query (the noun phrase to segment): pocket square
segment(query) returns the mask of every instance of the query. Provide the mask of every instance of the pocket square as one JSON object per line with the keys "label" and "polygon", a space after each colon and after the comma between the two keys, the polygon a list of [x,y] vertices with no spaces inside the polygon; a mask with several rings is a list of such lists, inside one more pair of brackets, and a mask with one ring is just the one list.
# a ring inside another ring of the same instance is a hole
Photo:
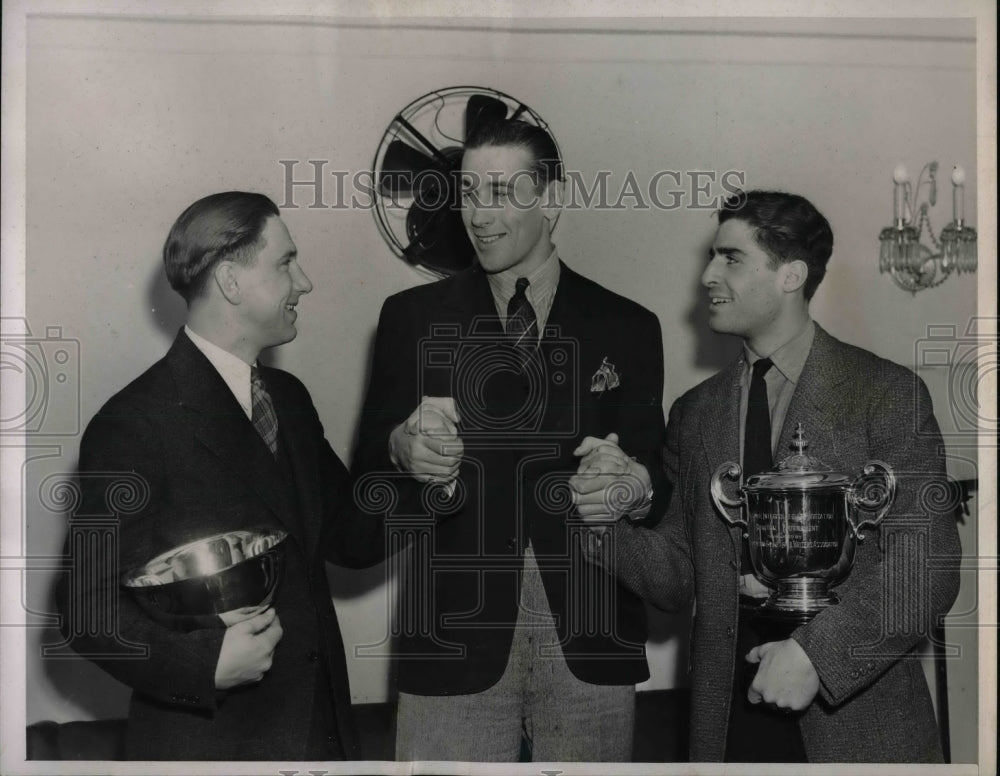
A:
{"label": "pocket square", "polygon": [[612,390],[620,385],[620,375],[616,372],[615,365],[609,362],[607,357],[605,356],[602,361],[601,365],[591,378],[591,393],[601,393]]}

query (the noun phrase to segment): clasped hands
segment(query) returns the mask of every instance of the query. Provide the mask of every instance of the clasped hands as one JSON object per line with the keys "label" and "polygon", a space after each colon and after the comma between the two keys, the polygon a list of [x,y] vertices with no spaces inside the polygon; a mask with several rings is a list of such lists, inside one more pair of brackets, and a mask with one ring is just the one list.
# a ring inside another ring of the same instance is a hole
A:
{"label": "clasped hands", "polygon": [[390,457],[394,465],[402,471],[408,472],[420,483],[432,482],[448,485],[456,480],[464,451],[464,446],[458,432],[460,417],[453,398],[424,396],[417,407],[406,420],[391,432],[389,442]]}
{"label": "clasped hands", "polygon": [[[640,517],[652,485],[647,468],[625,455],[618,445],[618,435],[613,433],[604,438],[586,437],[574,451],[581,460],[576,474],[569,479],[569,484],[579,516],[589,522],[609,522],[638,507]],[[389,442],[390,459],[397,468],[410,474],[420,483],[432,482],[447,485],[456,480],[465,448],[459,434],[460,414],[452,397],[423,396],[420,403],[407,419],[391,432]]]}
{"label": "clasped hands", "polygon": [[611,433],[603,439],[587,436],[573,452],[581,460],[576,474],[568,480],[578,515],[586,522],[607,524],[616,521],[626,514],[643,518],[649,509],[648,497],[652,493],[650,476],[646,467],[624,453],[620,447],[617,433]]}

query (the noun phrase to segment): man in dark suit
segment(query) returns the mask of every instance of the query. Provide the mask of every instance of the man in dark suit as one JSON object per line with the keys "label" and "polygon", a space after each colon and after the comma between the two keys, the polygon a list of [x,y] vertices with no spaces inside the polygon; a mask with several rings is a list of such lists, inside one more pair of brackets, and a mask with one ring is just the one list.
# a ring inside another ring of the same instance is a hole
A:
{"label": "man in dark suit", "polygon": [[[711,329],[743,338],[743,353],[732,365],[677,399],[669,415],[665,461],[674,490],[667,514],[655,530],[619,523],[615,530],[619,576],[629,588],[665,609],[676,609],[696,599],[691,649],[691,759],[697,761],[940,762],[942,754],[927,684],[914,651],[934,622],[948,611],[957,592],[959,545],[953,515],[949,513],[941,437],[925,385],[911,371],[833,338],[809,318],[809,300],[824,275],[834,239],[827,220],[804,198],[790,194],[757,191],[735,196],[725,203],[702,282],[707,289]],[[709,498],[712,473],[725,461],[741,461],[745,475],[771,469],[791,452],[790,442],[800,423],[809,442],[808,453],[836,471],[858,476],[867,460],[881,460],[894,469],[898,484],[895,501],[884,521],[859,544],[852,574],[835,590],[840,599],[786,639],[770,640],[760,633],[753,612],[769,591],[753,577],[740,530],[724,522]],[[758,666],[749,689],[743,681],[745,661]]]}
{"label": "man in dark suit", "polygon": [[[349,535],[351,493],[347,471],[324,438],[322,426],[306,388],[289,373],[256,364],[260,351],[295,338],[296,304],[313,287],[298,263],[296,248],[274,204],[263,195],[231,191],[206,197],[187,208],[174,224],[164,248],[165,274],[188,304],[188,319],[166,356],[109,401],[90,423],[82,439],[79,466],[83,498],[73,520],[78,525],[115,511],[115,488],[134,483],[136,499],[120,512],[116,556],[109,564],[97,545],[74,555],[75,568],[58,590],[64,630],[74,647],[133,690],[127,729],[127,756],[131,759],[212,760],[320,760],[358,757],[342,641],[327,585],[322,556],[364,544]],[[283,575],[271,607],[241,622],[239,614],[205,617],[191,629],[165,627],[149,617],[125,591],[118,593],[119,575],[175,547],[224,531],[276,527],[288,532]]]}
{"label": "man in dark suit", "polygon": [[612,474],[574,479],[580,458],[613,431],[652,472],[660,472],[663,439],[661,334],[654,314],[582,277],[560,261],[549,235],[559,207],[561,164],[552,138],[543,130],[513,119],[480,126],[468,137],[462,164],[462,216],[479,261],[473,270],[387,298],[380,317],[355,466],[364,483],[392,483],[395,499],[385,508],[391,548],[410,541],[413,548],[400,594],[397,759],[517,761],[523,736],[534,760],[628,760],[631,752],[635,684],[647,678],[644,605],[593,560],[609,550],[583,526],[572,501],[587,509],[615,493],[615,510],[642,519],[658,490],[656,479],[633,477],[626,457]]}

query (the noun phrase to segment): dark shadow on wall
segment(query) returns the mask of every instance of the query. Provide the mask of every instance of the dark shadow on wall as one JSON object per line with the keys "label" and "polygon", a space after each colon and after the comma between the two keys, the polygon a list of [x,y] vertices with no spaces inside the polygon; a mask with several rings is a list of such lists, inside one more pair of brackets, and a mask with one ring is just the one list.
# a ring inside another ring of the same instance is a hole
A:
{"label": "dark shadow on wall", "polygon": [[[68,645],[58,627],[44,629],[40,639],[41,650],[50,654],[27,655],[28,661],[40,660],[44,677],[60,694],[73,709],[73,714],[84,719],[112,719],[127,716],[129,699],[131,692],[130,688],[116,680],[88,659],[74,653],[71,641]],[[62,572],[51,577],[51,584],[45,595],[45,612],[57,613],[55,589],[61,575],[69,572]]]}
{"label": "dark shadow on wall", "polygon": [[172,342],[180,327],[184,325],[187,314],[186,305],[181,296],[171,288],[160,261],[153,261],[155,268],[152,272],[147,286],[146,301],[150,317],[159,330],[167,336],[169,342]]}
{"label": "dark shadow on wall", "polygon": [[[696,341],[694,367],[700,369],[709,369],[716,372],[726,367],[738,354],[741,346],[739,338],[730,335],[716,334],[709,326],[709,307],[707,289],[701,284],[700,273],[691,291],[692,303],[685,318]],[[698,254],[707,260],[702,264],[702,270],[707,262],[708,252],[714,238],[714,233],[707,235]]]}

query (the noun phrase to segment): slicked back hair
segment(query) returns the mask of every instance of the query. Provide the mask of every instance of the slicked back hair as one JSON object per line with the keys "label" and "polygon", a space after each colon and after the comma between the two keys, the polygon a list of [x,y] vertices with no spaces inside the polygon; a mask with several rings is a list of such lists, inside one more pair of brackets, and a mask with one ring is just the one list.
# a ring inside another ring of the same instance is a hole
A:
{"label": "slicked back hair", "polygon": [[252,263],[262,244],[262,235],[268,218],[279,215],[278,207],[267,197],[261,194],[235,191],[212,194],[197,201],[184,210],[172,227],[163,248],[163,257],[166,274],[172,288],[189,303],[203,292],[212,270],[220,261],[230,260],[245,264]]}
{"label": "slicked back hair", "polygon": [[551,181],[562,180],[563,176],[562,162],[555,142],[547,131],[535,125],[516,119],[505,119],[500,121],[486,122],[475,127],[466,140],[465,146],[466,150],[490,146],[512,146],[524,148],[532,156],[532,172],[536,178],[536,188],[540,190]]}

